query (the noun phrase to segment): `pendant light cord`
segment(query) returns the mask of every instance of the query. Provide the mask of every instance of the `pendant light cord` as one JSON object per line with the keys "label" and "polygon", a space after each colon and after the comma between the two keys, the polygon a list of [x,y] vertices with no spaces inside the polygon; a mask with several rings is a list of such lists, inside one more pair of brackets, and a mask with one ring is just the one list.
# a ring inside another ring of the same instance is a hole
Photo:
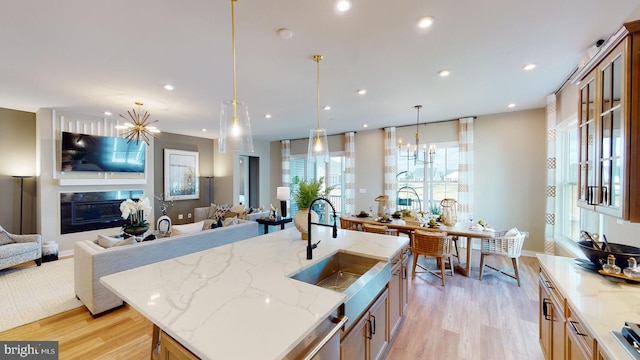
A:
{"label": "pendant light cord", "polygon": [[314,55],[313,58],[316,61],[317,65],[317,130],[320,130],[320,69],[319,62],[323,59],[322,55]]}
{"label": "pendant light cord", "polygon": [[238,118],[237,117],[237,107],[236,84],[236,57],[235,34],[235,20],[234,3],[238,0],[231,0],[231,14],[232,20],[231,18],[232,34],[232,52],[233,74],[233,120],[235,124]]}

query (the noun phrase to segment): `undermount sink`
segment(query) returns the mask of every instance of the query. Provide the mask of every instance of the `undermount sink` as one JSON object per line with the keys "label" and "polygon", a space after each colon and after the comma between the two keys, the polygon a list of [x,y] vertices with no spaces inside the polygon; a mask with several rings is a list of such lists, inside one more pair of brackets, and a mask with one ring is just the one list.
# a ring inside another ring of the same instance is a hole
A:
{"label": "undermount sink", "polygon": [[338,252],[294,274],[290,278],[344,294],[346,298],[344,305],[344,314],[349,318],[345,328],[345,332],[354,323],[368,306],[385,287],[391,278],[390,263],[379,259],[338,251]]}

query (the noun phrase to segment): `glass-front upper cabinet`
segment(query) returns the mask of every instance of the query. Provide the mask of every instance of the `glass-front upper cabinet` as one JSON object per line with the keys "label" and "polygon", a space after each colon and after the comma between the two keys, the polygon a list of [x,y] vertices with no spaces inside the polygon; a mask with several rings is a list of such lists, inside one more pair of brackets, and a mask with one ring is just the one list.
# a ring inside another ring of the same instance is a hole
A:
{"label": "glass-front upper cabinet", "polygon": [[640,57],[637,50],[631,51],[640,45],[640,20],[627,23],[601,46],[597,54],[577,71],[574,81],[578,86],[579,140],[578,205],[597,212],[633,222],[640,222],[640,176],[637,175],[640,170],[640,81]]}
{"label": "glass-front upper cabinet", "polygon": [[594,119],[595,107],[595,78],[585,80],[586,85],[580,88],[579,96],[580,100],[578,132],[579,136],[579,179],[578,190],[579,188],[578,200],[581,205],[593,205],[597,196],[596,190],[595,161],[595,123]]}
{"label": "glass-front upper cabinet", "polygon": [[622,51],[620,50],[608,57],[600,68],[601,84],[601,108],[598,118],[598,125],[600,129],[599,144],[599,193],[597,207],[601,207],[600,211],[620,216],[621,212],[623,191],[622,186],[622,163],[624,154],[623,139],[623,129],[622,122],[624,114],[623,104],[625,103],[623,81],[623,60]]}

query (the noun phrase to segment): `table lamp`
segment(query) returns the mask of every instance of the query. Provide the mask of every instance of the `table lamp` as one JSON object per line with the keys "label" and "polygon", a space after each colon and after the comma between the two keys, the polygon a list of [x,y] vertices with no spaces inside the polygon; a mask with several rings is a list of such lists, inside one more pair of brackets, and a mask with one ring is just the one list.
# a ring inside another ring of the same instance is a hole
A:
{"label": "table lamp", "polygon": [[277,192],[276,196],[277,200],[280,200],[281,206],[281,216],[286,218],[287,214],[287,202],[290,198],[290,188],[288,187],[277,187]]}

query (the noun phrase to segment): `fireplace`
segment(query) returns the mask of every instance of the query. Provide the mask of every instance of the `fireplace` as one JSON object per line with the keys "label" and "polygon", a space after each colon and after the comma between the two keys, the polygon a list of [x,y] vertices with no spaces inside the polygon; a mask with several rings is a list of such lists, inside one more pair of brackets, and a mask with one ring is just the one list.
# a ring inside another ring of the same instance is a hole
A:
{"label": "fireplace", "polygon": [[127,199],[131,199],[136,200],[143,196],[143,190],[123,190],[123,191],[89,192],[60,193],[61,234],[65,234],[110,228],[122,226],[125,221],[121,216],[120,206],[121,202]]}

